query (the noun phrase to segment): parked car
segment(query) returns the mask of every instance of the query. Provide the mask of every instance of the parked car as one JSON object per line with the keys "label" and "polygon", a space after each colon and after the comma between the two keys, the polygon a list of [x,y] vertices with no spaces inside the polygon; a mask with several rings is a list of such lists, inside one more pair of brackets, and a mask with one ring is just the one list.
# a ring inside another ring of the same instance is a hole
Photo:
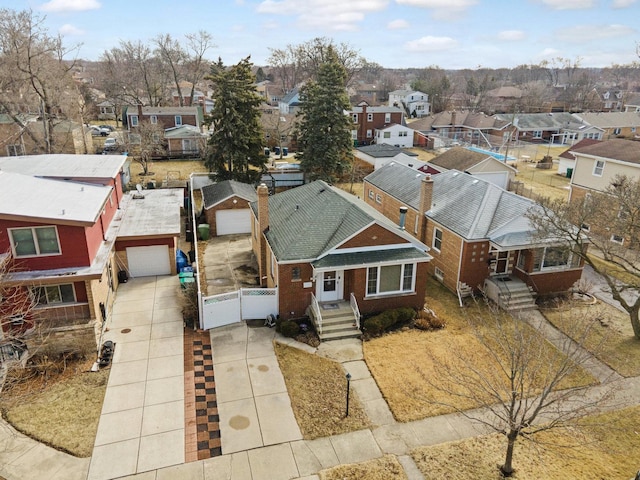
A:
{"label": "parked car", "polygon": [[101,129],[108,130],[110,132],[116,131],[115,130],[115,128],[113,126],[109,125],[99,125],[100,130]]}
{"label": "parked car", "polygon": [[111,133],[110,130],[96,126],[92,125],[88,127],[92,130],[91,131],[92,136],[107,136]]}
{"label": "parked car", "polygon": [[107,138],[105,141],[103,150],[106,151],[115,151],[117,150],[119,146],[117,140],[114,138]]}

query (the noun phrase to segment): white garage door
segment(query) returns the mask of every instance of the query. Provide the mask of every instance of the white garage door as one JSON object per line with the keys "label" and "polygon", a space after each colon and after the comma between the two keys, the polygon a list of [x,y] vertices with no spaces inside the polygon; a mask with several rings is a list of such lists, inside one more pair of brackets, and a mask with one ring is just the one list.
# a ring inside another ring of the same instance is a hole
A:
{"label": "white garage door", "polygon": [[129,273],[131,277],[137,277],[161,275],[169,275],[171,271],[169,253],[169,247],[166,245],[153,245],[155,246],[133,247],[127,247],[126,250],[129,269]]}
{"label": "white garage door", "polygon": [[216,211],[216,228],[218,236],[223,235],[243,233],[251,233],[251,220],[250,209],[233,209],[229,210],[220,210]]}

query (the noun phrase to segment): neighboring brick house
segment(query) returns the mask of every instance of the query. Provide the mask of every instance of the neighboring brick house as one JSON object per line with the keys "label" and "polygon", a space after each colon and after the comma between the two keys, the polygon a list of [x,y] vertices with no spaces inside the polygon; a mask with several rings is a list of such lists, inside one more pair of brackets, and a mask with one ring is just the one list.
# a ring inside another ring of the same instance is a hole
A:
{"label": "neighboring brick house", "polygon": [[205,186],[201,188],[203,199],[203,213],[209,226],[210,236],[215,236],[244,233],[250,233],[252,215],[248,204],[257,200],[257,196],[253,186],[232,180],[227,180],[222,182]]}
{"label": "neighboring brick house", "polygon": [[[597,192],[604,192],[611,184],[617,176],[625,176],[633,180],[640,180],[640,142],[636,141],[620,139],[612,139],[579,148],[575,148],[571,151],[575,158],[575,166],[571,177],[569,198],[570,202],[582,202],[587,196]],[[611,240],[623,244],[626,240],[617,232],[611,232]]]}
{"label": "neighboring brick house", "polygon": [[444,111],[415,120],[408,123],[411,128],[425,136],[439,136],[446,141],[465,142],[483,147],[490,147],[502,144],[503,131],[509,124],[509,120],[500,120],[485,114],[467,111],[457,111]]}
{"label": "neighboring brick house", "polygon": [[164,107],[150,107],[139,105],[126,107],[125,116],[125,122],[129,131],[134,131],[137,126],[143,122],[148,122],[153,125],[157,125],[164,130],[185,125],[190,125],[201,129],[204,122],[204,116],[202,107],[198,106],[174,107],[170,106]]}
{"label": "neighboring brick house", "polygon": [[[414,170],[399,164],[389,164],[366,177],[364,181],[364,196],[366,202],[393,221],[400,220],[400,207],[406,207],[405,227],[408,232],[430,247],[433,258],[427,266],[430,273],[448,288],[462,296],[473,290],[483,289],[510,293],[510,308],[532,306],[533,302],[528,290],[543,294],[566,291],[581,277],[582,267],[581,260],[552,244],[546,245],[535,238],[534,231],[524,214],[537,205],[530,200],[511,193],[479,178],[454,170],[435,175],[419,174]],[[528,285],[528,289],[520,289],[523,284]]]}
{"label": "neighboring brick house", "polygon": [[369,106],[366,102],[362,102],[357,106],[352,108],[348,113],[351,117],[353,122],[352,134],[352,138],[357,145],[367,145],[373,143],[375,139],[375,131],[385,128],[393,124],[404,125],[404,114],[402,109],[398,107],[378,106]]}
{"label": "neighboring brick house", "polygon": [[[177,191],[173,204],[156,200],[132,199],[132,195],[123,193],[123,181],[127,176],[128,158],[120,155],[42,155],[29,157],[0,159],[0,252],[10,254],[17,269],[7,278],[11,284],[32,296],[37,305],[29,318],[9,327],[14,333],[28,331],[27,346],[44,342],[54,352],[94,352],[99,341],[101,329],[111,310],[120,270],[127,269],[131,275],[145,274],[142,269],[154,269],[152,274],[175,274],[175,249],[164,248],[165,258],[145,255],[154,244],[167,243],[167,235],[173,243],[180,230],[181,191]],[[38,336],[42,331],[35,326],[45,327],[44,336]],[[160,273],[160,259],[166,267]]]}
{"label": "neighboring brick house", "polygon": [[581,120],[585,123],[594,127],[598,127],[603,133],[598,139],[626,138],[630,139],[640,137],[640,112],[603,112],[601,113],[584,113],[574,114],[575,117]]}
{"label": "neighboring brick house", "polygon": [[476,176],[492,183],[508,191],[512,183],[518,170],[504,162],[499,160],[490,155],[473,151],[463,147],[454,147],[430,160],[429,163],[435,165],[440,171],[451,170],[458,170]]}
{"label": "neighboring brick house", "polygon": [[257,187],[258,200],[251,205],[253,215],[252,230],[252,247],[257,259],[262,287],[278,287],[279,313],[283,319],[302,317],[308,309],[341,303],[356,304],[361,313],[372,313],[398,307],[423,308],[426,285],[427,262],[431,259],[427,247],[354,196],[319,180],[272,196],[268,196],[268,188],[264,185]]}

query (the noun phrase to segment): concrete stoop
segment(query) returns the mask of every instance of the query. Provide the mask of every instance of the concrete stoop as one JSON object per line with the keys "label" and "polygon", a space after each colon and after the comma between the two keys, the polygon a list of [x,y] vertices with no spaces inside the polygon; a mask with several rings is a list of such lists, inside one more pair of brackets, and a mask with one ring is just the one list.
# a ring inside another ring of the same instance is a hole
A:
{"label": "concrete stoop", "polygon": [[318,334],[320,341],[326,341],[353,338],[360,338],[361,332],[356,325],[354,315],[349,303],[344,301],[340,302],[331,302],[321,305],[322,326],[321,330],[318,324],[318,320],[310,309],[309,313],[317,332],[322,332]]}

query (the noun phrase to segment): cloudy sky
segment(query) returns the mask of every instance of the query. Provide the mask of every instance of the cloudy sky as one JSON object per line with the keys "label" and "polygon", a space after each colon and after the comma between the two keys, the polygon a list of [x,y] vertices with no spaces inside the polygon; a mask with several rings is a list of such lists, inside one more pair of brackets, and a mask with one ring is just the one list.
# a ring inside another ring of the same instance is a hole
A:
{"label": "cloudy sky", "polygon": [[212,34],[216,47],[207,54],[212,59],[222,58],[224,64],[232,64],[250,54],[255,65],[265,65],[270,54],[269,48],[281,48],[320,36],[347,43],[369,60],[391,68],[421,67],[436,65],[444,68],[509,67],[562,57],[580,61],[583,66],[600,66],[637,61],[636,45],[640,40],[640,0],[181,0],[0,0],[0,8],[29,9],[46,17],[45,24],[52,33],[62,33],[67,44],[82,44],[79,57],[96,61],[104,51],[117,46],[121,40],[141,40],[146,42],[159,34],[168,33],[181,40],[183,35],[203,30]]}

